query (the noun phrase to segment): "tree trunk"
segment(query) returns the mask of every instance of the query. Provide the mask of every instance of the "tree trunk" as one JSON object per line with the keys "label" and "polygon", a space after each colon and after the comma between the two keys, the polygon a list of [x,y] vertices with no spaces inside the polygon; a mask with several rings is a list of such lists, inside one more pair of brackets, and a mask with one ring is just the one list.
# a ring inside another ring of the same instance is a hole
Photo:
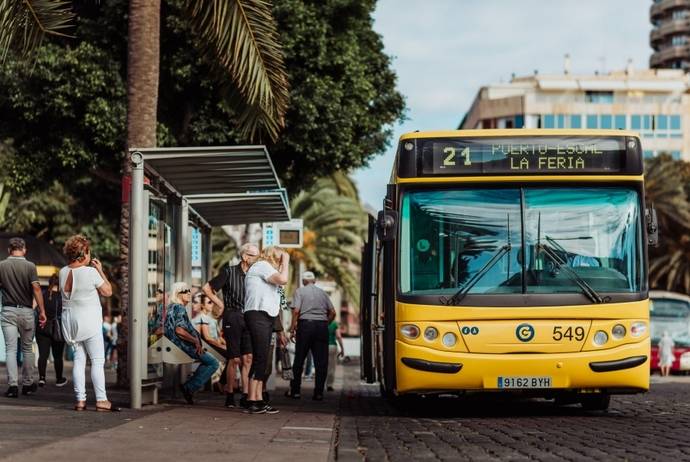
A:
{"label": "tree trunk", "polygon": [[[160,15],[160,0],[130,0],[129,5],[128,55],[127,70],[127,98],[128,102],[127,123],[127,151],[124,156],[122,169],[123,177],[123,188],[129,188],[131,173],[131,167],[128,154],[130,148],[156,147],[157,108],[159,77]],[[120,327],[118,347],[118,368],[117,375],[118,385],[126,387],[129,383],[127,347],[128,343],[129,282],[129,220],[130,214],[129,191],[123,191],[123,198],[127,198],[122,204],[120,224],[120,251],[121,305],[123,318]],[[136,258],[146,258],[142,255]]]}

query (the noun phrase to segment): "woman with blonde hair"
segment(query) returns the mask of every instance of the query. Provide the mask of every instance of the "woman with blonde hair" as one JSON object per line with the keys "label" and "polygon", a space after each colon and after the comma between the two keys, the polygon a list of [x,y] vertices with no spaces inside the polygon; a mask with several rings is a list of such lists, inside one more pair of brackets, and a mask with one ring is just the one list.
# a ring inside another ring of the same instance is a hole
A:
{"label": "woman with blonde hair", "polygon": [[[279,315],[280,309],[280,296],[279,287],[288,283],[289,254],[278,247],[270,246],[264,249],[259,260],[250,267],[246,274],[245,283],[245,304],[244,311],[245,321],[250,333],[253,349],[253,359],[249,375],[249,384],[248,407],[245,412],[256,414],[265,413],[274,414],[279,411],[263,401],[262,386],[267,377],[267,363],[269,356],[271,339],[275,320]],[[284,333],[281,337],[281,343],[286,344]]]}
{"label": "woman with blonde hair", "polygon": [[75,410],[82,411],[86,409],[86,395],[85,374],[87,353],[91,361],[91,377],[96,396],[96,411],[120,411],[107,400],[104,369],[105,355],[102,331],[102,308],[99,296],[108,297],[112,295],[112,287],[103,271],[101,261],[91,258],[90,243],[84,235],[74,235],[67,240],[64,246],[64,253],[69,263],[59,271],[59,285],[62,298],[62,328],[65,342],[71,344],[75,350],[73,370],[73,378],[76,397]]}
{"label": "woman with blonde hair", "polygon": [[179,385],[187,404],[193,404],[193,394],[201,389],[219,367],[219,363],[211,354],[204,352],[200,335],[193,326],[187,313],[186,307],[191,301],[191,291],[185,282],[175,282],[173,286],[171,301],[168,307],[164,325],[164,335],[189,356],[193,359],[201,363],[192,376],[186,383]]}

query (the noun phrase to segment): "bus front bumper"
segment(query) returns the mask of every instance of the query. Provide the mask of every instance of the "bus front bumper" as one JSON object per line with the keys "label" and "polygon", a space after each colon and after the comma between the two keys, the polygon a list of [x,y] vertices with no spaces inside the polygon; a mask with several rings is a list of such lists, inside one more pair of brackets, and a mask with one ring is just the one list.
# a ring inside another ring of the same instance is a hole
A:
{"label": "bus front bumper", "polygon": [[646,339],[638,343],[628,344],[605,350],[571,353],[527,354],[482,354],[445,352],[396,341],[396,389],[398,393],[420,393],[464,391],[540,391],[547,395],[550,390],[571,390],[575,391],[604,390],[613,394],[620,393],[643,392],[649,389],[649,370],[650,340]]}

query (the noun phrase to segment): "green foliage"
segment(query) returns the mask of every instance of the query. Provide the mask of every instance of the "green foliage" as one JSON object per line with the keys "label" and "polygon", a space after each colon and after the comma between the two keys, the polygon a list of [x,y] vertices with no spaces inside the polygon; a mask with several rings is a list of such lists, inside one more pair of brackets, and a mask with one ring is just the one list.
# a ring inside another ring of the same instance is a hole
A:
{"label": "green foliage", "polygon": [[670,156],[663,155],[645,162],[646,204],[655,206],[659,222],[660,244],[658,248],[650,248],[650,287],[690,294],[690,198],[686,189],[690,179],[690,165],[682,161],[674,161]]}
{"label": "green foliage", "polygon": [[236,242],[230,237],[219,227],[214,227],[211,235],[212,249],[212,274],[217,274],[221,266],[227,263],[237,256],[238,246]]}
{"label": "green foliage", "polygon": [[71,9],[71,2],[60,0],[0,0],[0,62],[4,61],[9,53],[16,53],[23,58],[29,57],[41,44],[45,35],[66,36],[65,31],[73,27],[74,14]]}
{"label": "green foliage", "polygon": [[403,117],[404,99],[395,89],[396,77],[390,66],[390,58],[384,54],[381,38],[372,28],[375,0],[274,0],[274,14],[279,25],[291,85],[290,102],[285,130],[279,142],[269,148],[274,164],[292,195],[309,186],[317,178],[338,171],[348,171],[363,166],[373,157],[384,152],[391,137],[391,125]]}
{"label": "green foliage", "polygon": [[12,138],[15,154],[10,156],[6,165],[7,181],[12,190],[26,193],[44,188],[46,179],[57,178],[66,183],[76,180],[91,172],[106,171],[117,179],[117,164],[123,148],[125,113],[125,88],[119,73],[119,65],[110,58],[107,53],[90,44],[82,42],[72,49],[47,43],[37,51],[35,66],[32,73],[27,73],[26,64],[17,60],[9,60],[0,69],[0,105],[3,115],[3,122],[0,126],[0,139]]}
{"label": "green foliage", "polygon": [[307,191],[301,193],[292,202],[292,217],[303,219],[305,231],[303,248],[293,250],[291,254],[296,262],[303,261],[309,270],[314,270],[318,274],[332,278],[342,289],[356,307],[359,303],[359,286],[358,269],[361,263],[361,248],[367,225],[366,215],[359,202],[354,185],[346,175],[339,173],[332,176],[321,178]]}
{"label": "green foliage", "polygon": [[219,76],[225,75],[224,80],[228,80],[237,91],[232,93],[233,108],[237,115],[236,122],[244,138],[256,140],[261,132],[266,132],[271,140],[275,140],[283,126],[288,97],[288,88],[283,57],[269,3],[263,0],[210,0],[202,2],[187,0],[188,19],[204,50],[207,60]]}

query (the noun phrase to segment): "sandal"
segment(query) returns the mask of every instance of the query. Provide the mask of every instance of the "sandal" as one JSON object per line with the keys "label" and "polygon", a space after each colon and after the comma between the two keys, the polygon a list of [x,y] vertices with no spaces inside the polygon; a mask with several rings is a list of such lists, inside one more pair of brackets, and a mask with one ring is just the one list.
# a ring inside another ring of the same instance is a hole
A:
{"label": "sandal", "polygon": [[75,404],[74,409],[76,411],[84,411],[87,409],[86,405],[86,401],[80,401]]}
{"label": "sandal", "polygon": [[[120,412],[121,410],[122,409],[118,407],[113,405],[112,402],[106,401],[100,401],[102,402],[97,402],[96,407],[96,411],[99,412]],[[108,405],[107,407],[102,405],[97,404],[99,403],[107,403]]]}

